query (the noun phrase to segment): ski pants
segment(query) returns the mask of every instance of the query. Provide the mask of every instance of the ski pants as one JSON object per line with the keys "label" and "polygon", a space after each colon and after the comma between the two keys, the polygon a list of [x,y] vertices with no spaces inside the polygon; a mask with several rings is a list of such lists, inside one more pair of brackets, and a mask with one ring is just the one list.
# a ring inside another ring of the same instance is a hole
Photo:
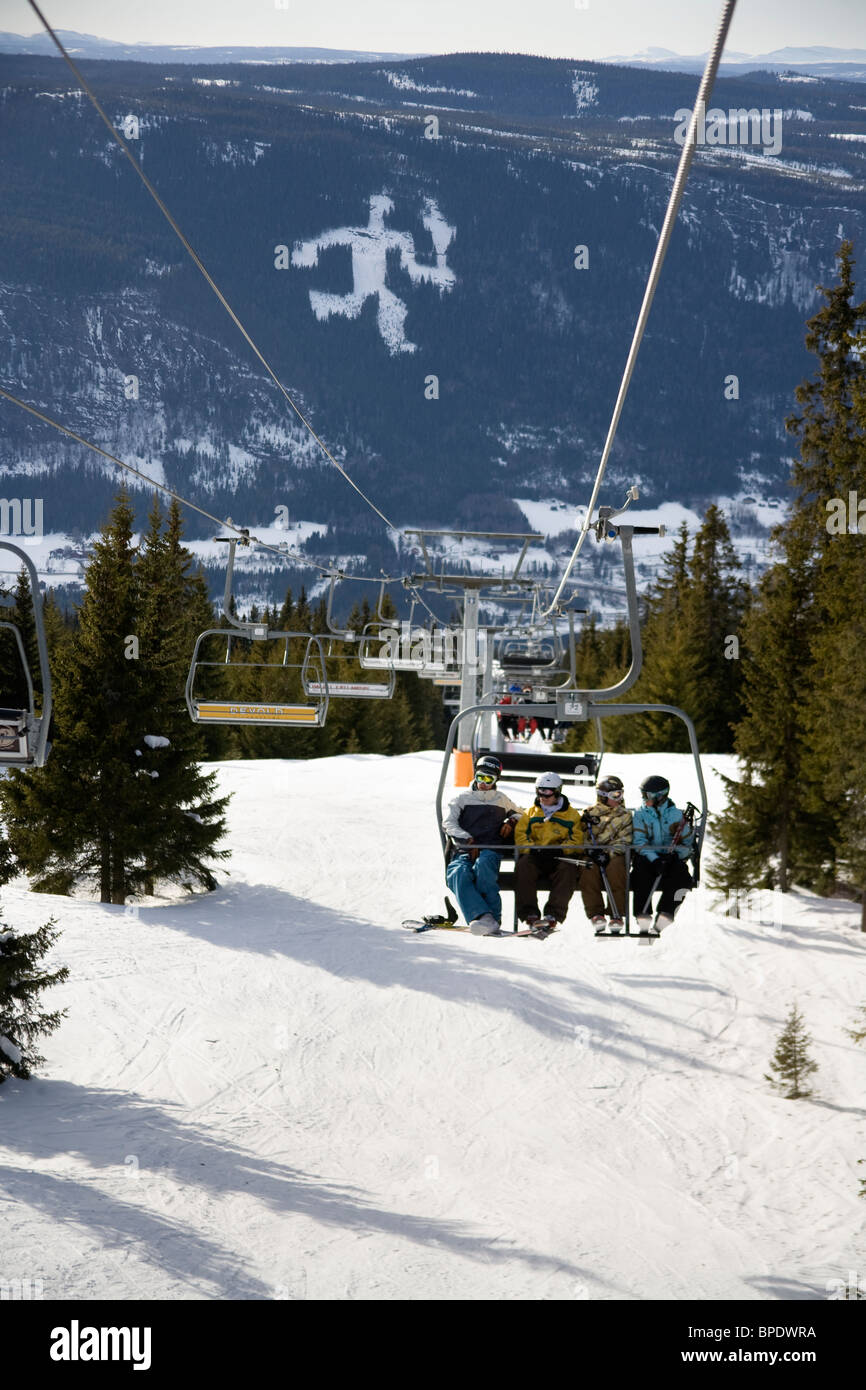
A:
{"label": "ski pants", "polygon": [[[595,863],[582,870],[580,878],[581,893],[585,910],[588,918],[605,915],[605,907],[603,895],[603,882],[599,865]],[[616,910],[620,917],[624,917],[626,904],[627,880],[625,854],[612,853],[605,869],[605,874],[608,880],[614,900]],[[610,904],[611,912],[614,904]]]}
{"label": "ski pants", "polygon": [[480,849],[474,862],[467,851],[456,854],[449,862],[446,869],[446,884],[455,895],[464,920],[468,923],[489,912],[497,921],[501,921],[502,907],[498,883],[500,856],[496,850]]}
{"label": "ski pants", "polygon": [[679,858],[665,865],[649,860],[639,853],[635,853],[632,860],[631,885],[633,896],[633,912],[635,916],[653,912],[652,902],[647,909],[647,900],[660,873],[662,878],[659,888],[661,894],[657,907],[659,913],[673,917],[681,903],[686,891],[694,885],[685,861]]}
{"label": "ski pants", "polygon": [[578,885],[579,866],[568,862],[558,857],[559,851],[532,851],[518,855],[515,873],[517,908],[518,917],[524,921],[539,914],[537,893],[539,876],[547,878],[550,883],[549,895],[544,914],[553,917],[560,923],[565,920],[570,900]]}

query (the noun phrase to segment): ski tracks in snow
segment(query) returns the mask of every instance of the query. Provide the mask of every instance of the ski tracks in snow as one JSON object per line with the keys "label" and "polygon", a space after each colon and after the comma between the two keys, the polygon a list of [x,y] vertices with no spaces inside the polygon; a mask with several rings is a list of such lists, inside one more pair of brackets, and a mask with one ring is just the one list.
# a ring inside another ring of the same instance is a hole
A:
{"label": "ski tracks in snow", "polygon": [[[213,895],[129,912],[56,898],[52,904],[64,933],[56,953],[72,972],[51,1003],[71,1010],[60,1032],[46,1043],[46,1079],[3,1086],[3,1156],[14,1205],[6,1222],[8,1277],[33,1273],[33,1250],[53,1285],[45,1297],[520,1299],[818,1297],[827,1278],[863,1264],[856,1243],[860,1057],[841,1032],[860,1001],[853,967],[865,954],[840,907],[804,897],[777,902],[770,925],[714,916],[701,890],[657,943],[596,941],[576,901],[563,930],[545,942],[403,932],[401,918],[442,903],[442,861],[429,807],[438,769],[437,755],[221,765],[221,787],[236,794],[230,808],[231,879]],[[813,1030],[824,1090],[814,1102],[789,1103],[770,1095],[763,1074],[794,992]],[[18,925],[45,920],[46,899],[14,887],[6,893],[7,916]],[[655,769],[646,758],[608,759],[631,782]],[[293,811],[323,807],[303,822]]]}

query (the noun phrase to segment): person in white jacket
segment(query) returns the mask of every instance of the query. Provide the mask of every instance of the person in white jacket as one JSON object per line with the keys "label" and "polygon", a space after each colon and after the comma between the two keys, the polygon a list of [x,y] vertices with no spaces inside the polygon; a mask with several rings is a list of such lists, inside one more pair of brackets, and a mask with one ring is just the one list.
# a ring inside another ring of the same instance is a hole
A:
{"label": "person in white jacket", "polygon": [[452,846],[446,870],[446,880],[471,931],[477,935],[492,935],[500,930],[502,910],[498,879],[502,851],[493,847],[498,841],[512,840],[514,824],[521,814],[520,808],[504,793],[496,788],[503,767],[495,756],[486,753],[475,762],[473,783],[469,789],[458,794],[450,804],[442,826]]}

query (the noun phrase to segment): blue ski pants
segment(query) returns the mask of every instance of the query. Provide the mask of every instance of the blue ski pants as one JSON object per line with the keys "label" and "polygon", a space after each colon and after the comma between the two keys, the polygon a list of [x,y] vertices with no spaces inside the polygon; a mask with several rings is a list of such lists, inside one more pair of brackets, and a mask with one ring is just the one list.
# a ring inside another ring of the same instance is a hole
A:
{"label": "blue ski pants", "polygon": [[502,905],[498,884],[500,856],[495,850],[481,849],[473,863],[468,852],[461,852],[453,857],[446,868],[446,880],[448,887],[456,896],[461,913],[467,923],[487,913],[501,922]]}

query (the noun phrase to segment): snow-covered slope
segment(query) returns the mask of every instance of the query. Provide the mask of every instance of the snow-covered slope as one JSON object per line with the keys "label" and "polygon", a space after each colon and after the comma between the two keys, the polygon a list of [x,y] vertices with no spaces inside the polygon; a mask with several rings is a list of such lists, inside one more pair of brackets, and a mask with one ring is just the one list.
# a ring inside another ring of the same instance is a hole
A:
{"label": "snow-covered slope", "polygon": [[[64,933],[55,955],[70,966],[70,981],[51,1000],[70,1009],[40,1078],[0,1089],[4,1279],[42,1279],[44,1298],[573,1299],[824,1299],[864,1261],[863,1212],[855,1160],[865,1155],[862,1052],[844,1034],[862,1001],[865,946],[854,907],[801,893],[767,896],[746,920],[726,918],[699,889],[660,942],[596,941],[576,904],[563,930],[545,943],[404,932],[399,920],[441,904],[441,867],[433,814],[438,754],[221,764],[220,785],[231,792],[231,873],[212,895],[127,909],[31,894],[21,883],[4,890],[5,920],[18,928],[56,916]],[[783,1018],[797,999],[814,1038],[816,1097],[799,1103],[776,1098],[763,1079]],[[610,757],[607,768],[624,776],[631,801],[647,771],[667,769],[680,802],[695,794],[685,757]],[[720,779],[731,759],[706,759],[712,805],[720,802]]]}

